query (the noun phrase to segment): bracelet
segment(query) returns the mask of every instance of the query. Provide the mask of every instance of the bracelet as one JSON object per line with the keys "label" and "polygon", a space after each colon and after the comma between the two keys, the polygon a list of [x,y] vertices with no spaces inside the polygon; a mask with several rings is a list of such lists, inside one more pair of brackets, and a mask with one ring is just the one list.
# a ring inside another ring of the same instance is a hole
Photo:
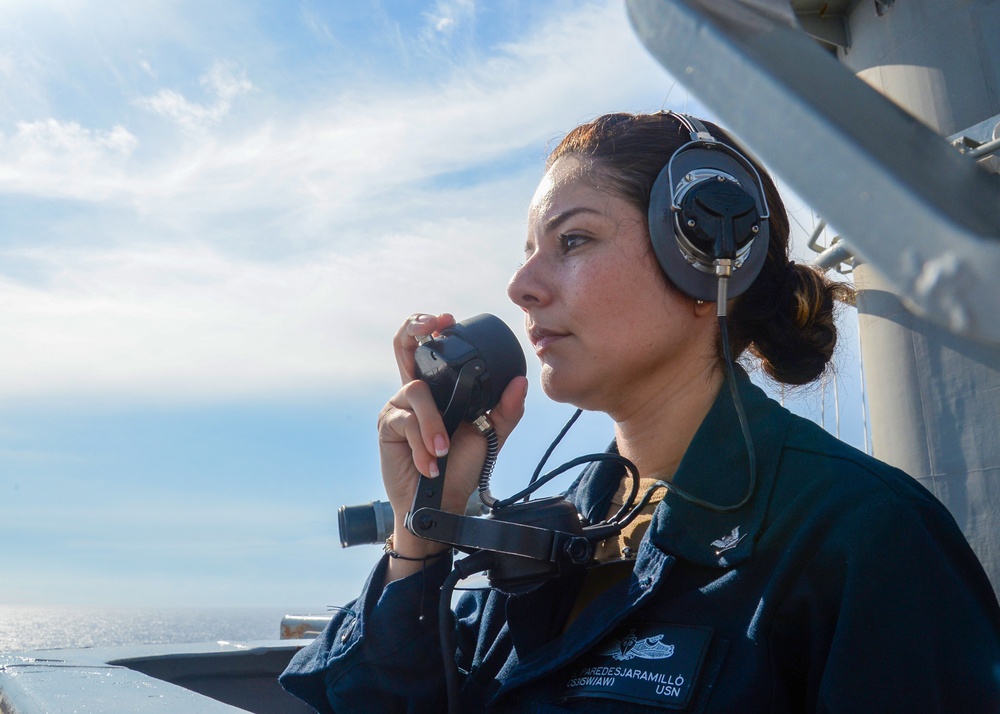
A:
{"label": "bracelet", "polygon": [[419,558],[410,557],[404,556],[394,550],[393,534],[390,534],[386,540],[382,550],[391,558],[406,561],[427,563],[425,562],[438,558],[447,554],[450,550],[446,549],[438,553]]}

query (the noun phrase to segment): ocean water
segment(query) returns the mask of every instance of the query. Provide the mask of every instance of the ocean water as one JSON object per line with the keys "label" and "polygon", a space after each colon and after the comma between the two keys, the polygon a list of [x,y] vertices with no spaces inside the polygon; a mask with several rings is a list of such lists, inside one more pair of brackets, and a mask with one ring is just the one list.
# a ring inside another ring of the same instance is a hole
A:
{"label": "ocean water", "polygon": [[279,638],[281,618],[287,614],[325,614],[323,610],[311,613],[305,611],[268,608],[124,608],[0,606],[0,651],[73,647],[83,647],[228,641],[233,642]]}

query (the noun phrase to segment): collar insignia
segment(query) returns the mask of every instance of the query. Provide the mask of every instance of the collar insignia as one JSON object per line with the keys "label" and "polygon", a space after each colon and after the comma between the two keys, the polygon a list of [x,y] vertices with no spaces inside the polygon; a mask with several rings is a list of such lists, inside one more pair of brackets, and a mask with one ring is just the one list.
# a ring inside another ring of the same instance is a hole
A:
{"label": "collar insignia", "polygon": [[724,536],[717,540],[712,541],[711,545],[716,547],[716,555],[720,555],[722,553],[735,547],[745,536],[740,534],[740,526],[736,526],[729,535]]}

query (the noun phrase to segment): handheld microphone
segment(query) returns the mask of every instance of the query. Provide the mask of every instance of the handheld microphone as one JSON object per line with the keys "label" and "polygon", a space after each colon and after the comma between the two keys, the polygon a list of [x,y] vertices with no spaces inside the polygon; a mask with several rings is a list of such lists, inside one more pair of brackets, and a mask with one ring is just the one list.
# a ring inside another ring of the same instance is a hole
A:
{"label": "handheld microphone", "polygon": [[[487,458],[480,475],[480,490],[474,494],[464,515],[440,510],[446,476],[447,457],[439,458],[440,477],[433,479],[421,476],[406,521],[407,530],[422,538],[444,543],[464,552],[493,554],[488,567],[491,586],[507,592],[527,592],[569,568],[583,567],[591,561],[596,543],[618,532],[637,512],[630,513],[639,482],[636,467],[618,454],[593,454],[575,459],[536,480],[517,496],[498,502],[489,495],[488,482],[496,452],[497,437],[483,416],[498,403],[505,388],[514,377],[526,374],[525,359],[518,340],[506,325],[493,315],[482,314],[458,323],[423,341],[414,352],[416,375],[429,386],[449,435],[465,420],[480,426],[488,441]],[[624,505],[612,520],[586,524],[572,503],[560,496],[515,503],[554,477],[577,465],[604,460],[621,462],[632,475],[632,487]],[[394,521],[390,504],[375,502],[366,505],[341,507],[338,517],[342,546],[379,542],[387,537]]]}
{"label": "handheld microphone", "polygon": [[[591,560],[596,543],[621,529],[619,522],[584,526],[575,505],[559,496],[519,504],[495,501],[489,493],[489,477],[495,452],[496,437],[488,423],[482,430],[489,442],[488,457],[481,474],[479,494],[490,512],[482,519],[440,510],[446,475],[447,456],[438,459],[440,477],[433,479],[421,476],[405,523],[408,530],[419,537],[443,543],[466,552],[487,551],[496,554],[489,568],[490,585],[508,592],[526,592],[567,568],[584,566]],[[429,385],[450,435],[464,419],[480,424],[479,418],[495,405],[511,379],[526,372],[523,352],[511,331],[493,315],[480,315],[441,331],[440,336],[419,345],[414,355],[418,376]],[[613,453],[587,456],[566,466],[599,460],[627,460]],[[544,484],[541,480],[527,490],[528,494]],[[632,499],[639,479],[635,472]]]}
{"label": "handheld microphone", "polygon": [[[473,423],[498,403],[505,388],[514,377],[527,374],[524,354],[516,337],[503,321],[491,314],[481,314],[457,323],[419,345],[415,352],[416,376],[427,384],[443,417],[448,434],[452,435],[463,419]],[[341,507],[338,512],[338,528],[342,547],[384,542],[393,530],[393,510],[388,502],[374,501],[367,504]],[[466,511],[467,516],[482,515],[484,511],[479,492],[474,492]]]}
{"label": "handheld microphone", "polygon": [[490,314],[480,314],[442,330],[439,335],[421,343],[414,353],[417,377],[428,384],[450,436],[463,420],[473,422],[499,403],[503,391],[514,377],[526,375],[526,364],[524,354],[515,335],[499,318]]}

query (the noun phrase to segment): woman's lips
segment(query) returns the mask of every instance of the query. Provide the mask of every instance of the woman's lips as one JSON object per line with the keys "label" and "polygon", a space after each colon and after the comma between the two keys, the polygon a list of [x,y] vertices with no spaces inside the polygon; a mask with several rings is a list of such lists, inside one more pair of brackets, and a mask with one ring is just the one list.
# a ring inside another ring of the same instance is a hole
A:
{"label": "woman's lips", "polygon": [[557,332],[557,331],[537,327],[531,329],[529,335],[530,340],[536,352],[540,353],[553,343],[563,338],[568,336],[568,333]]}

